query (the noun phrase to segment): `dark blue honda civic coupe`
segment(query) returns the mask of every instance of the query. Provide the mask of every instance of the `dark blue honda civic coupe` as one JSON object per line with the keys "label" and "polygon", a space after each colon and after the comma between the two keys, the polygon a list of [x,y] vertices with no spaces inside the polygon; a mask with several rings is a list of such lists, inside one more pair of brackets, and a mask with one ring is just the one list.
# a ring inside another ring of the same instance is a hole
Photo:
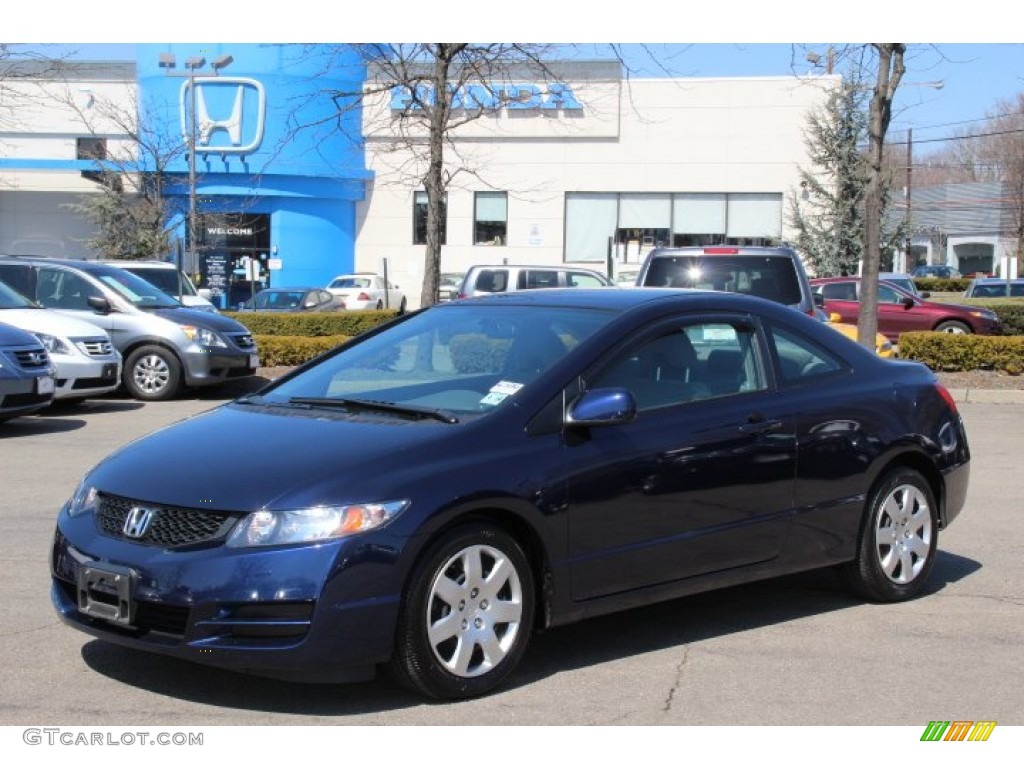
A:
{"label": "dark blue honda civic coupe", "polygon": [[882,359],[819,322],[783,306],[732,293],[609,288],[523,291],[442,304],[399,319],[353,340],[255,393],[157,432],[118,450],[88,473],[59,514],[52,552],[52,601],[65,623],[110,642],[264,676],[322,682],[366,679],[382,666],[422,695],[450,699],[478,696],[499,685],[520,662],[533,631],[648,603],[803,570],[840,565],[853,589],[870,601],[901,601],[921,594],[936,556],[938,536],[965,504],[970,452],[956,405],[926,366]]}

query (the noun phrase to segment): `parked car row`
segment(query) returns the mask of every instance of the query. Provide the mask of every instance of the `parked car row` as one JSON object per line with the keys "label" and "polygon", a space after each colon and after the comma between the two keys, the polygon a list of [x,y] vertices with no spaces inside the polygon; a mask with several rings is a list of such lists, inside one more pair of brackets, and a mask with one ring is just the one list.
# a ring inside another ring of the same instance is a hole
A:
{"label": "parked car row", "polygon": [[247,327],[218,313],[186,307],[148,281],[118,266],[101,262],[0,255],[0,321],[30,332],[43,347],[48,365],[52,367],[52,398],[74,400],[103,394],[123,386],[131,396],[141,400],[161,400],[173,397],[186,387],[212,386],[236,378],[254,375],[259,362],[255,343]]}

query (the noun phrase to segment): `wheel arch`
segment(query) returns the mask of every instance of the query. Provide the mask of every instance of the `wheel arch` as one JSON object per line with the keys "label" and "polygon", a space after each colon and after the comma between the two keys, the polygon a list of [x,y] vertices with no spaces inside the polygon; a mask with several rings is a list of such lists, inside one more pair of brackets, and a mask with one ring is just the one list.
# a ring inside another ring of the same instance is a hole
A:
{"label": "wheel arch", "polygon": [[468,525],[486,523],[501,529],[516,540],[523,549],[534,575],[534,586],[537,609],[534,615],[535,629],[549,626],[551,602],[549,598],[552,586],[552,572],[550,556],[539,531],[521,515],[492,503],[461,512],[430,532],[423,541],[407,573],[412,574],[420,565],[435,542],[454,530]]}
{"label": "wheel arch", "polygon": [[139,348],[147,346],[157,346],[165,349],[175,356],[184,369],[184,361],[174,345],[159,337],[146,337],[139,339],[134,339],[121,353],[124,361]]}
{"label": "wheel arch", "polygon": [[880,481],[888,475],[890,471],[899,468],[908,468],[918,471],[928,483],[938,506],[937,513],[940,530],[946,526],[946,511],[945,484],[941,473],[930,459],[924,454],[914,451],[906,451],[890,457],[881,465],[872,483],[868,498],[874,493]]}

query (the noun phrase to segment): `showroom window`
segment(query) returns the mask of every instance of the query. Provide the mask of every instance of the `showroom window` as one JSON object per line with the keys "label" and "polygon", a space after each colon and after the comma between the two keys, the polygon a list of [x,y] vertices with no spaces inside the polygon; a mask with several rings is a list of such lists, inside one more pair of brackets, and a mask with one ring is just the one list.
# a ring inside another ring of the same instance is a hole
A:
{"label": "showroom window", "polygon": [[[425,191],[415,192],[413,217],[414,227],[414,245],[426,245],[427,219],[427,195]],[[446,244],[447,214],[447,196],[444,195],[441,202],[441,215],[440,238],[441,244]]]}
{"label": "showroom window", "polygon": [[475,245],[482,245],[501,246],[507,244],[507,192],[477,192],[474,196],[474,228],[473,241]]}
{"label": "showroom window", "polygon": [[750,245],[775,245],[781,240],[783,195],[778,193],[598,193],[566,193],[565,216],[565,261],[605,261],[611,239],[614,259],[627,263],[638,263],[651,249],[661,246],[701,246],[715,244]]}

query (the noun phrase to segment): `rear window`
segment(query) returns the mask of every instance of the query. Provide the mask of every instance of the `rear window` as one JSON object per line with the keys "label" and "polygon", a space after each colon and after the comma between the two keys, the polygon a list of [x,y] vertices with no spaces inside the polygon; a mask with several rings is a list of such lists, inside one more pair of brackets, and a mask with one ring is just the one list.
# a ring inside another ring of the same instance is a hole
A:
{"label": "rear window", "polygon": [[720,291],[749,294],[787,305],[799,305],[802,299],[799,281],[794,264],[788,257],[731,255],[727,257],[710,257],[706,255],[668,256],[652,259],[643,285],[654,287],[672,287]]}

